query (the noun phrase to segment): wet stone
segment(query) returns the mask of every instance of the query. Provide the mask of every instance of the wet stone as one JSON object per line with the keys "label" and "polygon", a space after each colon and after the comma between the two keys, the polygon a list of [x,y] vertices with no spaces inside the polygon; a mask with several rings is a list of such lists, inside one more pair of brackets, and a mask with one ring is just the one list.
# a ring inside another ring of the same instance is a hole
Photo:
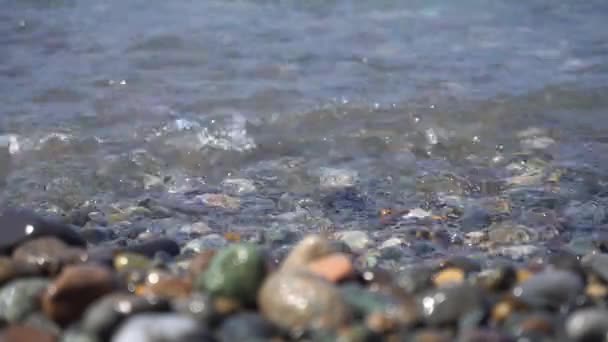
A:
{"label": "wet stone", "polygon": [[572,201],[564,210],[563,214],[566,222],[566,226],[574,230],[582,230],[594,228],[604,222],[606,218],[606,211],[601,205],[595,202],[586,202]]}
{"label": "wet stone", "polygon": [[87,261],[87,255],[85,250],[81,248],[71,247],[67,245],[57,238],[51,237],[42,237],[30,240],[23,243],[14,250],[13,255],[13,259],[19,263],[31,265],[38,268],[43,272],[52,275],[57,273],[65,265],[80,263]]}
{"label": "wet stone", "polygon": [[149,283],[141,286],[137,288],[136,293],[141,296],[147,297],[176,298],[184,298],[189,296],[192,290],[192,285],[191,280],[177,277],[165,277],[160,279],[152,273],[148,275],[148,279],[154,279]]}
{"label": "wet stone", "polygon": [[135,341],[144,342],[184,342],[213,341],[213,337],[206,328],[193,318],[184,315],[172,313],[142,313],[130,317],[123,323],[112,337],[111,342],[131,342]]}
{"label": "wet stone", "polygon": [[250,305],[255,303],[258,290],[265,276],[265,262],[262,253],[256,246],[243,244],[236,244],[227,247],[216,254],[213,258],[208,268],[198,279],[196,287],[207,292],[213,296],[219,296],[233,298],[245,305]]}
{"label": "wet stone", "polygon": [[13,279],[23,277],[39,275],[40,273],[38,268],[33,266],[29,264],[24,264],[16,262],[10,258],[6,257],[0,257],[0,286]]}
{"label": "wet stone", "polygon": [[605,282],[608,282],[608,254],[592,254],[587,257],[583,258],[582,262],[584,266],[590,270],[594,274]]}
{"label": "wet stone", "polygon": [[136,253],[141,254],[149,258],[153,258],[157,253],[165,253],[171,256],[177,256],[180,252],[180,247],[174,240],[166,238],[157,238],[159,239],[154,239],[140,243],[131,245],[124,248],[121,250],[124,252]]}
{"label": "wet stone", "polygon": [[210,235],[203,236],[199,238],[194,239],[188,242],[183,248],[183,253],[200,253],[204,251],[211,250],[216,250],[220,249],[228,244],[228,241],[222,236],[218,234],[208,234]]}
{"label": "wet stone", "polygon": [[25,318],[22,323],[27,326],[33,327],[49,333],[55,336],[59,336],[62,330],[57,324],[49,319],[41,312],[36,311]]}
{"label": "wet stone", "polygon": [[552,270],[539,273],[531,277],[518,286],[513,289],[512,294],[519,301],[534,308],[556,309],[563,305],[572,304],[583,291],[584,287],[583,281],[576,273],[560,270]]}
{"label": "wet stone", "polygon": [[589,308],[585,309],[581,309],[572,313],[568,318],[565,324],[565,329],[567,337],[572,341],[576,342],[591,341],[605,341],[608,335],[608,310],[600,308]]}
{"label": "wet stone", "polygon": [[372,242],[367,232],[358,230],[353,230],[349,231],[343,231],[336,234],[336,237],[347,244],[351,250],[358,251],[363,250],[370,246]]}
{"label": "wet stone", "polygon": [[343,295],[344,299],[352,309],[354,317],[365,319],[374,326],[376,331],[383,330],[378,326],[390,326],[391,328],[398,325],[403,326],[407,326],[415,322],[418,318],[418,313],[417,308],[413,300],[408,300],[411,298],[397,298],[388,293],[377,291],[371,291],[353,283],[344,285],[340,289]]}
{"label": "wet stone", "polygon": [[516,244],[527,243],[533,241],[537,239],[536,233],[527,227],[522,225],[511,224],[507,222],[503,223],[492,224],[489,228],[488,236],[488,240],[496,243],[511,244]]}
{"label": "wet stone", "polygon": [[474,315],[485,310],[482,296],[480,296],[480,289],[466,284],[458,285],[431,290],[419,296],[418,300],[420,312],[421,312],[425,321],[430,325],[441,325],[455,323],[467,315]]}
{"label": "wet stone", "polygon": [[308,273],[300,272],[276,272],[267,278],[259,293],[258,303],[261,313],[269,320],[281,328],[289,330],[303,330],[311,328],[320,329],[335,329],[341,326],[350,319],[351,313],[340,292],[335,286],[323,279]]}
{"label": "wet stone", "polygon": [[58,221],[42,217],[34,212],[22,209],[6,209],[0,215],[0,230],[3,232],[0,238],[0,254],[5,254],[9,253],[18,245],[24,241],[43,236],[52,236],[58,238],[68,245],[84,247],[86,244],[85,240],[73,229],[69,226]]}
{"label": "wet stone", "polygon": [[266,341],[276,338],[279,334],[279,329],[265,319],[257,313],[249,312],[245,312],[230,316],[224,321],[218,329],[217,335],[221,341],[249,341],[253,340]]}
{"label": "wet stone", "polygon": [[113,264],[116,271],[121,272],[125,272],[131,270],[144,270],[150,268],[152,265],[152,261],[144,255],[133,253],[118,253],[114,258]]}
{"label": "wet stone", "polygon": [[58,323],[64,325],[78,319],[88,306],[92,302],[115,289],[115,280],[112,274],[108,268],[102,266],[84,265],[77,266],[67,266],[47,289],[42,298],[42,303],[43,309],[46,315]]}
{"label": "wet stone", "polygon": [[163,299],[150,297],[140,297],[133,295],[118,293],[114,293],[105,296],[95,301],[87,308],[82,317],[81,327],[82,331],[91,335],[100,337],[104,340],[107,340],[125,318],[138,313],[149,312],[163,312],[169,310],[169,302]]}
{"label": "wet stone", "polygon": [[69,328],[62,334],[59,340],[61,342],[102,342],[103,340],[94,335],[86,333],[75,328]]}
{"label": "wet stone", "polygon": [[317,235],[309,235],[300,241],[290,252],[287,257],[283,262],[281,268],[284,270],[291,270],[306,266],[308,264],[314,260],[330,254],[334,250],[334,246],[326,239]]}
{"label": "wet stone", "polygon": [[23,320],[30,314],[38,310],[40,306],[39,296],[43,293],[49,284],[49,280],[45,278],[27,278],[14,280],[4,285],[0,290],[0,318],[9,322],[19,322]]}
{"label": "wet stone", "polygon": [[340,253],[335,253],[316,260],[307,265],[307,270],[312,273],[317,275],[331,282],[336,283],[353,276],[354,274],[354,267],[350,258],[348,255]]}
{"label": "wet stone", "polygon": [[5,342],[53,342],[57,341],[57,337],[50,333],[30,326],[22,325],[12,325],[5,329],[0,332],[0,341]]}

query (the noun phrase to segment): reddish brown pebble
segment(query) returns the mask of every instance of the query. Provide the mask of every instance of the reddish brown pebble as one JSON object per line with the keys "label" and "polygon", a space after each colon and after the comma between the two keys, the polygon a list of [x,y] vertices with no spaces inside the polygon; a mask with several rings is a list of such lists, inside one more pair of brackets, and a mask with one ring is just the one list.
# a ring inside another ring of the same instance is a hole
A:
{"label": "reddish brown pebble", "polygon": [[348,278],[354,273],[354,268],[350,259],[346,254],[340,253],[336,253],[318,259],[313,261],[307,265],[307,269],[311,272],[331,282],[335,283]]}
{"label": "reddish brown pebble", "polygon": [[79,265],[65,267],[63,270],[43,295],[42,300],[42,305],[44,313],[50,318],[60,324],[65,325],[79,318],[88,305],[98,298],[110,292],[114,289],[114,279],[111,271],[106,267],[90,265]]}
{"label": "reddish brown pebble", "polygon": [[152,296],[172,299],[175,298],[185,298],[190,295],[192,288],[192,283],[189,279],[175,278],[161,278],[154,283],[143,285],[137,288],[136,294],[140,296]]}
{"label": "reddish brown pebble", "polygon": [[49,333],[29,326],[19,325],[11,325],[3,330],[0,334],[0,342],[52,342],[58,341],[56,337]]}

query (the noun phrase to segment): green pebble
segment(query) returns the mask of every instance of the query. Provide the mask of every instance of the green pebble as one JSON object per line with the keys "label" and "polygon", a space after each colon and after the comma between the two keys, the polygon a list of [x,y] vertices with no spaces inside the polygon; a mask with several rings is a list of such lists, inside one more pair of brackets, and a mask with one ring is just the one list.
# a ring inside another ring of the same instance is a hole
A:
{"label": "green pebble", "polygon": [[20,279],[9,282],[0,289],[0,318],[10,322],[19,322],[23,320],[30,314],[38,310],[40,306],[39,299],[39,295],[46,289],[49,284],[49,280],[44,278],[29,278],[27,279]]}
{"label": "green pebble", "polygon": [[234,244],[220,251],[212,260],[207,271],[200,275],[197,281],[197,288],[207,291],[211,296],[226,297],[238,300],[242,304],[249,305],[254,304],[256,300],[258,291],[265,276],[265,268],[263,255],[259,249],[253,245],[243,244]]}

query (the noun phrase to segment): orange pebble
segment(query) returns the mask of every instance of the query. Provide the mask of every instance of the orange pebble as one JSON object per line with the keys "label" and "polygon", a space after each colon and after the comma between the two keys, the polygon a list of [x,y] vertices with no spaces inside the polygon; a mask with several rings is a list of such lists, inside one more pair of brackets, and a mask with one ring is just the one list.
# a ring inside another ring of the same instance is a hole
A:
{"label": "orange pebble", "polygon": [[336,283],[351,276],[354,271],[354,267],[348,255],[341,253],[336,253],[322,257],[311,262],[306,266],[309,271],[317,275],[322,277],[331,282]]}
{"label": "orange pebble", "polygon": [[465,278],[465,274],[461,269],[453,267],[448,268],[444,269],[437,273],[433,278],[433,282],[437,288],[438,287],[453,284],[459,284],[463,282]]}

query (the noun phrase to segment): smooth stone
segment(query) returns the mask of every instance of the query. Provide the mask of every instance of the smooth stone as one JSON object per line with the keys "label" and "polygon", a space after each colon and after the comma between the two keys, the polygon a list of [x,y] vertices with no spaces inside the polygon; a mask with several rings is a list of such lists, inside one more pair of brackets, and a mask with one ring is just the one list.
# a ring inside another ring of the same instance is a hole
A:
{"label": "smooth stone", "polygon": [[505,222],[507,223],[498,223],[492,224],[489,228],[488,237],[489,241],[497,243],[506,244],[516,244],[527,243],[538,240],[537,234],[526,226]]}
{"label": "smooth stone", "polygon": [[378,247],[380,250],[388,248],[402,248],[406,243],[403,239],[394,237],[388,239],[381,243],[379,247]]}
{"label": "smooth stone", "polygon": [[59,341],[62,342],[102,342],[103,340],[94,335],[86,333],[75,328],[69,328],[61,335]]}
{"label": "smooth stone", "polygon": [[66,266],[59,275],[47,289],[43,295],[42,300],[42,304],[43,310],[47,316],[59,324],[64,325],[80,318],[82,314],[92,302],[106,294],[113,291],[115,287],[115,281],[114,276],[110,269],[103,266],[88,265]]}
{"label": "smooth stone", "polygon": [[228,317],[221,325],[218,329],[217,335],[221,341],[249,341],[253,340],[266,341],[276,338],[279,334],[279,329],[265,319],[260,314],[252,312],[242,312]]}
{"label": "smooth stone", "polygon": [[182,233],[190,235],[204,235],[212,233],[212,229],[207,223],[200,221],[185,225],[181,227],[180,227],[179,231]]}
{"label": "smooth stone", "polygon": [[201,322],[209,323],[210,325],[214,325],[223,319],[222,314],[218,312],[216,303],[208,295],[199,293],[192,293],[190,297],[186,298],[178,298],[172,301],[171,304],[173,311],[190,316]]}
{"label": "smooth stone", "polygon": [[446,324],[455,323],[462,319],[466,315],[475,314],[485,309],[483,299],[478,288],[467,284],[460,284],[462,285],[449,286],[428,291],[418,298],[420,311],[425,321],[430,325],[438,326]]}
{"label": "smooth stone", "polygon": [[50,282],[47,278],[26,278],[24,279],[16,279],[4,285],[0,290],[0,318],[9,322],[19,322],[23,320],[30,314],[34,312],[40,308],[39,296],[45,291]]}
{"label": "smooth stone", "polygon": [[173,276],[159,278],[152,273],[148,275],[148,279],[153,281],[136,288],[136,295],[147,297],[156,297],[172,299],[188,297],[192,291],[192,284],[191,280]]}
{"label": "smooth stone", "polygon": [[118,253],[114,258],[113,265],[117,272],[125,272],[131,270],[144,270],[149,269],[152,265],[152,260],[145,256],[140,254],[134,253]]}
{"label": "smooth stone", "polygon": [[188,242],[182,249],[183,253],[191,252],[192,253],[200,253],[207,250],[217,250],[222,248],[226,246],[229,242],[222,235],[216,234],[208,234],[210,235],[203,236],[199,238],[194,239]]}
{"label": "smooth stone", "polygon": [[321,278],[305,272],[277,272],[267,277],[260,291],[258,299],[258,305],[262,314],[269,320],[281,328],[289,330],[318,329],[335,329],[343,325],[350,319],[351,313],[339,290],[332,284]]}
{"label": "smooth stone", "polygon": [[131,245],[120,249],[120,251],[125,252],[136,253],[141,254],[149,258],[153,258],[156,254],[156,253],[163,252],[171,256],[175,256],[179,255],[180,251],[180,247],[174,240],[166,238],[158,238],[154,239],[140,243]]}
{"label": "smooth stone", "polygon": [[63,330],[57,324],[46,317],[42,312],[36,311],[26,317],[22,322],[24,325],[36,328],[49,333],[55,336],[59,336]]}
{"label": "smooth stone", "polygon": [[585,257],[582,261],[583,266],[587,268],[594,274],[598,277],[605,282],[608,282],[608,254],[592,254]]}
{"label": "smooth stone", "polygon": [[500,292],[501,291],[505,291],[511,288],[517,281],[517,273],[515,269],[511,266],[506,266],[493,269],[485,270],[476,275],[475,281],[479,286],[487,290]]}
{"label": "smooth stone", "polygon": [[38,268],[45,273],[52,275],[58,273],[63,266],[71,264],[82,263],[87,260],[86,250],[81,248],[71,247],[55,237],[41,237],[30,240],[24,242],[15,249],[12,256],[15,261],[19,263],[31,265]]}
{"label": "smooth stone", "polygon": [[573,342],[596,341],[606,341],[608,338],[608,311],[604,308],[586,308],[584,309],[580,309],[572,313],[567,319],[565,325],[566,336]]}
{"label": "smooth stone", "polygon": [[265,276],[266,271],[264,258],[261,251],[255,245],[239,244],[233,244],[219,251],[213,258],[208,268],[198,279],[196,287],[207,292],[211,295],[232,298],[246,305],[250,305],[255,303],[258,290]]}
{"label": "smooth stone", "polygon": [[221,185],[224,189],[224,191],[231,195],[241,195],[253,193],[257,191],[257,189],[253,181],[249,179],[241,178],[227,178],[222,181]]}
{"label": "smooth stone", "polygon": [[333,283],[336,283],[351,277],[354,275],[354,266],[349,255],[341,253],[335,253],[315,260],[309,263],[306,268],[310,272],[327,280]]}
{"label": "smooth stone", "polygon": [[542,251],[542,249],[537,246],[529,244],[521,244],[523,245],[502,246],[492,250],[495,254],[508,257],[515,260],[520,260],[529,257]]}
{"label": "smooth stone", "polygon": [[348,283],[340,288],[343,297],[352,310],[354,316],[364,319],[366,318],[370,319],[374,315],[384,321],[384,323],[391,322],[391,325],[408,325],[418,320],[418,311],[415,303],[410,297],[402,298],[398,298],[382,291],[371,291],[355,283]]}
{"label": "smooth stone", "polygon": [[220,208],[230,210],[236,210],[240,208],[241,204],[240,198],[227,195],[223,194],[212,193],[203,194],[195,197],[196,199],[201,202],[206,206]]}
{"label": "smooth stone", "polygon": [[214,250],[209,250],[202,253],[195,255],[190,261],[188,265],[188,270],[189,274],[192,279],[196,279],[199,275],[206,271],[210,264],[213,258],[217,252]]}
{"label": "smooth stone", "polygon": [[334,247],[329,240],[320,235],[309,235],[297,243],[282,263],[281,268],[284,270],[291,270],[306,266],[310,262],[321,257],[328,255],[334,250]]}
{"label": "smooth stone", "polygon": [[606,219],[606,211],[601,204],[594,202],[586,202],[572,201],[563,211],[566,226],[574,230],[580,230],[591,229],[601,224]]}
{"label": "smooth stone", "polygon": [[454,267],[449,267],[440,271],[434,275],[433,280],[436,287],[451,286],[451,285],[460,284],[464,282],[465,278],[465,273],[462,269]]}
{"label": "smooth stone", "polygon": [[0,286],[13,279],[23,277],[31,276],[40,275],[40,272],[38,268],[28,264],[24,264],[16,262],[8,257],[4,257],[0,256]]}
{"label": "smooth stone", "polygon": [[31,211],[23,209],[7,209],[0,214],[0,231],[4,232],[0,238],[0,254],[8,254],[18,245],[27,240],[44,236],[54,236],[69,245],[82,247],[86,246],[86,242],[73,228],[58,221],[43,217]]}
{"label": "smooth stone", "polygon": [[455,256],[445,260],[441,262],[439,266],[442,268],[457,268],[461,270],[467,274],[481,271],[482,267],[479,261],[469,257],[461,256]]}
{"label": "smooth stone", "polygon": [[327,168],[325,167],[320,169],[320,174],[319,178],[320,182],[320,187],[323,189],[342,188],[354,186],[358,180],[358,176],[357,172],[353,170],[347,169]]}
{"label": "smooth stone", "polygon": [[5,329],[0,332],[0,341],[5,342],[53,342],[57,341],[57,337],[52,334],[34,327],[23,325],[12,325]]}
{"label": "smooth stone", "polygon": [[172,313],[143,313],[132,316],[123,323],[112,337],[111,342],[194,342],[215,341],[207,329],[196,320],[188,316]]}
{"label": "smooth stone", "polygon": [[572,272],[560,270],[549,270],[534,275],[512,290],[512,295],[520,301],[534,308],[553,309],[557,309],[562,305],[574,303],[578,296],[582,294],[584,290],[584,285],[582,280],[578,274]]}
{"label": "smooth stone", "polygon": [[113,239],[115,234],[111,230],[106,228],[90,227],[86,227],[79,230],[81,237],[86,241],[91,244],[98,244]]}
{"label": "smooth stone", "polygon": [[353,230],[349,231],[344,231],[336,233],[336,238],[344,242],[348,245],[351,250],[356,251],[364,250],[369,247],[372,243],[368,233],[364,231],[358,230]]}
{"label": "smooth stone", "polygon": [[82,331],[88,334],[101,337],[104,340],[108,340],[123,320],[128,317],[138,313],[149,312],[162,312],[169,311],[170,307],[168,301],[160,298],[150,297],[141,297],[124,293],[112,293],[98,299],[89,306],[84,313],[81,324]]}
{"label": "smooth stone", "polygon": [[418,293],[432,287],[433,283],[432,278],[434,274],[434,270],[429,267],[417,265],[413,265],[404,270],[397,275],[396,281],[398,286],[402,288],[409,293]]}

